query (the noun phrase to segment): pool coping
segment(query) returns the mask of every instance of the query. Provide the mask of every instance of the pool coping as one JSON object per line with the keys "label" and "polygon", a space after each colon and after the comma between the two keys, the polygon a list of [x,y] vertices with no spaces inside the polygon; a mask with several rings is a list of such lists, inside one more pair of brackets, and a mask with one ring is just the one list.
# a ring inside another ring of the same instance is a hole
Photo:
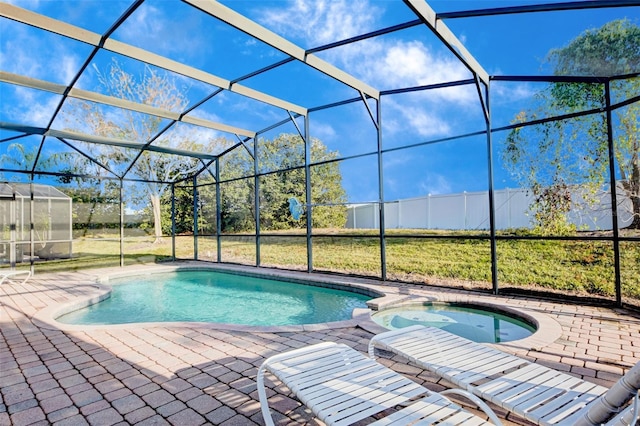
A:
{"label": "pool coping", "polygon": [[[282,270],[234,265],[209,264],[189,261],[169,264],[149,264],[85,271],[81,272],[87,276],[87,285],[95,288],[95,293],[69,302],[48,306],[36,312],[32,318],[36,325],[48,329],[71,331],[81,331],[154,327],[175,328],[196,327],[230,331],[263,333],[317,331],[332,329],[358,327],[373,334],[377,334],[389,330],[375,322],[371,317],[372,312],[389,307],[427,302],[471,304],[521,317],[536,326],[537,330],[531,336],[519,340],[488,345],[511,352],[544,348],[562,336],[562,329],[559,323],[546,314],[533,310],[520,307],[508,306],[503,299],[500,304],[482,300],[483,296],[469,292],[455,291],[447,292],[440,289],[434,292],[422,287],[413,288],[395,283],[377,281],[368,279],[314,273],[312,277],[308,272]],[[58,322],[57,318],[67,313],[99,302],[109,296],[111,288],[108,284],[109,279],[147,274],[179,271],[181,270],[208,270],[295,282],[351,291],[368,295],[374,298],[367,302],[368,308],[358,308],[353,311],[352,318],[348,320],[314,324],[275,326],[254,326],[234,324],[197,322],[149,322],[103,325],[75,325]]]}

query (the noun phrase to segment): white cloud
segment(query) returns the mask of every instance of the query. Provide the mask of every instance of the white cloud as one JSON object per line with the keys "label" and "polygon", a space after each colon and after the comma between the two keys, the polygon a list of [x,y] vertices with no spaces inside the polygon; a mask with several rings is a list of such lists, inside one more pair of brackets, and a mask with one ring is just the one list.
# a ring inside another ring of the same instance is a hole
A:
{"label": "white cloud", "polygon": [[411,162],[415,158],[409,152],[403,151],[399,151],[390,156],[385,156],[383,164],[385,169],[392,169],[398,167],[403,167]]}
{"label": "white cloud", "polygon": [[28,75],[26,76],[34,77],[38,76],[41,68],[39,61],[32,55],[30,55],[20,49],[16,49],[15,45],[21,43],[10,42],[2,44],[2,49],[0,49],[0,69],[17,74]]}
{"label": "white cloud", "polygon": [[[470,72],[452,55],[440,55],[422,41],[388,37],[376,38],[340,47],[320,54],[329,61],[360,78],[382,89],[417,86],[470,78]],[[263,24],[291,40],[301,40],[311,48],[365,33],[377,28],[377,21],[383,11],[375,4],[367,0],[356,0],[350,2],[346,0],[292,0],[280,9],[270,9],[263,12]]]}
{"label": "white cloud", "polygon": [[4,0],[6,1],[10,4],[12,4],[22,8],[24,8],[32,10],[37,10],[40,4],[40,0]]}
{"label": "white cloud", "polygon": [[442,194],[447,194],[452,192],[452,188],[450,183],[445,176],[435,173],[431,173],[426,179],[421,181],[419,184],[420,189],[425,193],[433,195]]}
{"label": "white cloud", "polygon": [[169,146],[180,148],[180,144],[186,141],[195,141],[201,144],[206,145],[212,142],[223,138],[223,133],[217,130],[182,123],[178,123],[171,128],[168,132],[164,134],[162,138],[157,144]]}
{"label": "white cloud", "polygon": [[317,138],[324,141],[329,141],[334,139],[337,133],[331,124],[315,120],[311,122],[310,131],[313,137]]}
{"label": "white cloud", "polygon": [[449,134],[451,130],[448,124],[446,123],[438,117],[427,111],[415,107],[403,108],[403,112],[409,123],[414,129],[416,129],[419,135],[425,137],[430,137]]}
{"label": "white cloud", "polygon": [[77,52],[72,51],[78,45],[63,39],[58,36],[30,27],[12,22],[3,23],[2,36],[0,40],[0,69],[9,72],[43,80],[56,83],[69,84],[80,68],[81,59]]}
{"label": "white cloud", "polygon": [[[367,40],[319,53],[322,58],[380,90],[412,87],[468,79],[472,75],[461,62],[446,50],[432,47],[417,39],[400,38],[402,33]],[[281,8],[264,11],[263,24],[293,41],[301,41],[310,47],[314,47],[368,32],[376,27],[378,18],[382,15],[384,3],[375,3],[365,0],[348,1],[344,0],[294,0],[283,4]],[[474,87],[459,86],[402,95],[402,105],[388,98],[384,100],[385,116],[385,129],[391,133],[410,126],[415,133],[423,137],[440,136],[450,134],[450,126],[441,118],[442,101],[454,106],[477,106],[477,94]]]}
{"label": "white cloud", "polygon": [[203,119],[211,121],[220,123],[223,122],[223,121],[220,116],[212,112],[206,110],[202,108],[199,108],[195,110],[186,115],[188,116],[192,116]]}
{"label": "white cloud", "polygon": [[[169,15],[172,9],[171,5],[167,3],[166,7],[160,8],[152,6],[148,1],[141,5],[128,19],[124,25],[116,31],[115,37],[125,42],[159,54],[180,60],[187,58],[198,58],[207,52],[204,39],[194,28],[198,28],[202,23],[195,22]],[[191,19],[199,19],[200,15],[196,17]]]}
{"label": "white cloud", "polygon": [[531,99],[538,91],[533,88],[529,83],[523,82],[507,82],[509,83],[500,82],[492,84],[492,95],[493,99],[504,99],[510,102],[520,101],[524,99]]}
{"label": "white cloud", "polygon": [[59,79],[70,84],[72,80],[76,75],[80,69],[80,65],[81,66],[79,57],[76,55],[64,55],[59,59],[60,67],[53,70],[55,72],[59,75]]}
{"label": "white cloud", "polygon": [[171,37],[158,37],[158,34],[167,34],[166,25],[169,21],[160,10],[146,3],[145,6],[138,8],[134,14],[130,16],[125,25],[121,27],[120,34],[126,42],[132,43],[138,46],[148,46],[151,41],[157,50],[164,51],[171,48],[172,45],[176,45],[173,33]]}
{"label": "white cloud", "polygon": [[31,125],[41,127],[46,127],[60,100],[60,96],[42,96],[41,93],[34,90],[21,87],[15,87],[12,97],[13,102],[3,104],[7,106],[11,105],[9,109],[3,111],[10,119],[18,124]]}
{"label": "white cloud", "polygon": [[401,103],[396,102],[391,98],[387,98],[384,103],[385,117],[384,124],[386,132],[390,135],[407,130],[420,136],[426,138],[449,135],[453,132],[448,121],[434,108],[425,108],[424,105]]}
{"label": "white cloud", "polygon": [[288,2],[284,8],[272,8],[261,10],[261,22],[267,27],[280,34],[293,40],[298,40],[314,47],[357,35],[372,29],[380,9],[366,0],[295,0]]}
{"label": "white cloud", "polygon": [[[366,42],[365,46],[352,45],[348,57],[343,58],[344,65],[352,67],[360,77],[375,85],[384,89],[418,86],[465,79],[470,77],[468,70],[456,59],[439,57],[433,50],[422,42],[417,40],[393,40],[377,41],[373,40]],[[466,101],[468,96],[464,95],[461,100]],[[372,64],[367,66],[358,65],[363,63]],[[455,96],[450,97],[455,101]]]}

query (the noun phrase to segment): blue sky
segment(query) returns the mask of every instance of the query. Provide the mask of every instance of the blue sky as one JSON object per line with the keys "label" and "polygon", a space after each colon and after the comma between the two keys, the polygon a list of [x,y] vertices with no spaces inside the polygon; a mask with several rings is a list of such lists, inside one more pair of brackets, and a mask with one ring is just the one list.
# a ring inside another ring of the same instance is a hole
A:
{"label": "blue sky", "polygon": [[[128,21],[114,32],[113,38],[230,80],[284,59],[286,55],[180,2],[149,0],[134,12]],[[621,8],[454,19],[445,22],[490,75],[537,75],[551,72],[542,60],[550,49],[564,46],[581,33],[615,19],[627,18],[640,26],[640,7]],[[222,3],[303,48],[308,49],[417,18],[400,0],[307,0],[249,1],[229,0]],[[422,25],[324,52],[316,55],[381,91],[471,78],[470,72]],[[433,194],[481,191],[487,188],[485,137],[481,136],[450,142],[391,152],[383,156],[385,198],[389,200]],[[474,85],[383,97],[382,103],[383,149],[392,148],[482,130],[484,123]],[[65,85],[70,83],[92,47],[0,18],[0,70]],[[294,62],[242,82],[246,86],[309,108],[359,96],[356,91],[298,62]],[[331,149],[346,157],[376,150],[375,130],[362,102],[310,114],[310,136],[319,138]],[[9,2],[99,34],[103,34],[130,5],[128,1],[30,1]],[[193,116],[257,131],[289,117],[285,111],[227,92],[192,112]],[[45,127],[60,96],[0,83],[0,121]],[[340,165],[350,202],[358,202],[378,199],[376,157],[365,157],[346,161]],[[495,126],[507,125],[519,110],[526,107],[540,85],[525,83],[495,83],[492,92],[492,109]],[[138,75],[144,71],[139,63],[103,50],[95,57],[75,87],[98,91],[98,71],[103,71],[114,58],[127,70]],[[542,3],[533,1],[485,1],[437,0],[428,3],[438,12]],[[176,75],[177,84],[188,89],[189,101],[196,102],[212,91],[212,86]],[[518,186],[497,163],[494,182],[498,188]],[[211,130],[199,130],[201,138],[236,137]],[[269,139],[282,132],[296,132],[290,124],[263,135]],[[173,134],[194,130],[182,123]],[[63,128],[69,125],[59,120],[52,127]],[[25,143],[38,144],[39,138],[26,138]],[[0,130],[0,139],[13,134]],[[48,149],[60,149],[53,140]],[[501,136],[496,135],[497,151]],[[0,155],[8,146],[1,144]]]}

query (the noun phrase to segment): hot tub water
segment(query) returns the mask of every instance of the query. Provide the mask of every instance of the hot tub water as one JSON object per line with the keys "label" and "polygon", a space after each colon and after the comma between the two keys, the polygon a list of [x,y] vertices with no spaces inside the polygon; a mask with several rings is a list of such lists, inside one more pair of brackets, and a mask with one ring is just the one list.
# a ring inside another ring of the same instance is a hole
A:
{"label": "hot tub water", "polygon": [[522,339],[528,337],[535,332],[535,327],[524,320],[501,312],[489,310],[479,306],[455,304],[431,303],[422,305],[408,305],[386,309],[372,315],[372,319],[377,323],[389,329],[397,329],[419,324],[432,327],[436,327],[477,342],[498,343]]}

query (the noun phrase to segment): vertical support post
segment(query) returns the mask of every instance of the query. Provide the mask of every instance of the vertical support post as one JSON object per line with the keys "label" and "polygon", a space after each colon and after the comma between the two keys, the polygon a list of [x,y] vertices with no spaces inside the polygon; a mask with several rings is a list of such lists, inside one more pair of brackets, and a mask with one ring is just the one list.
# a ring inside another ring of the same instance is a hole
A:
{"label": "vertical support post", "polygon": [[221,246],[221,203],[220,178],[220,163],[219,158],[216,158],[215,163],[215,178],[216,200],[216,240],[217,258],[217,262],[220,263],[222,255]]}
{"label": "vertical support post", "polygon": [[380,200],[379,199],[372,208],[371,210],[372,216],[372,224],[371,228],[375,228],[380,226],[379,214],[380,212],[379,208],[380,204]]}
{"label": "vertical support post", "polygon": [[468,220],[467,221],[468,209],[468,205],[467,192],[463,190],[464,211],[463,222],[463,229],[466,230],[467,230]]}
{"label": "vertical support post", "polygon": [[426,199],[427,201],[427,229],[431,229],[431,194],[429,193]]}
{"label": "vertical support post", "polygon": [[[73,232],[73,224],[71,219],[69,222],[69,231],[68,235],[69,247],[69,253],[70,257],[72,256],[73,246],[73,239],[74,241]],[[70,199],[68,204],[69,206],[68,216],[69,218],[73,218],[72,202]]]}
{"label": "vertical support post", "polygon": [[382,119],[381,106],[381,100],[376,98],[376,118],[375,123],[377,131],[377,149],[378,171],[379,200],[378,201],[379,227],[380,256],[381,268],[381,280],[386,281],[387,277],[386,254],[385,218],[383,166],[382,153],[382,128],[381,123]]}
{"label": "vertical support post", "polygon": [[311,180],[311,173],[310,169],[311,155],[311,144],[309,128],[309,119],[308,115],[304,115],[304,137],[305,151],[304,155],[305,167],[305,192],[306,214],[306,231],[307,253],[307,272],[311,273],[313,270],[313,256],[312,233],[312,215]]}
{"label": "vertical support post", "polygon": [[195,175],[192,179],[193,191],[193,215],[194,227],[193,231],[194,245],[194,260],[198,260],[199,255],[198,254],[198,208],[199,202],[198,198],[199,196],[197,186],[197,179]]}
{"label": "vertical support post", "polygon": [[491,262],[491,270],[492,288],[493,294],[499,294],[498,275],[497,250],[495,211],[494,177],[493,166],[493,147],[491,119],[490,98],[490,83],[484,84],[484,95],[485,101],[483,101],[482,92],[477,82],[480,100],[483,104],[483,108],[485,113],[487,141],[488,177],[488,183],[490,238]]}
{"label": "vertical support post", "polygon": [[620,262],[619,231],[617,204],[617,185],[615,175],[615,149],[613,139],[613,133],[611,107],[611,99],[610,82],[608,79],[605,84],[606,117],[607,125],[608,152],[610,188],[611,210],[613,233],[614,265],[615,289],[615,305],[622,308],[622,299]]}
{"label": "vertical support post", "polygon": [[253,155],[254,159],[254,199],[255,223],[256,235],[255,240],[256,266],[260,266],[261,262],[261,258],[260,217],[260,201],[259,196],[260,192],[259,169],[258,154],[259,156],[258,143],[258,134],[255,135],[253,145],[254,151]]}
{"label": "vertical support post", "polygon": [[511,213],[512,209],[511,208],[511,199],[510,195],[509,188],[506,188],[507,211],[507,226],[508,228],[512,228]]}
{"label": "vertical support post", "polygon": [[124,193],[123,184],[123,179],[120,179],[119,191],[120,217],[120,233],[119,237],[120,247],[120,266],[123,267],[125,266],[124,257],[124,219],[125,209],[123,197],[123,191]]}
{"label": "vertical support post", "polygon": [[16,195],[15,189],[12,185],[12,198],[10,202],[10,218],[9,222],[10,230],[9,255],[9,263],[11,269],[15,269],[16,265],[16,254],[17,224],[17,213],[19,205]]}
{"label": "vertical support post", "polygon": [[354,206],[351,209],[351,210],[353,213],[353,229],[357,229],[357,211],[358,207]]}
{"label": "vertical support post", "polygon": [[30,263],[30,269],[33,274],[34,270],[35,233],[35,226],[34,222],[35,218],[35,214],[34,210],[35,206],[34,194],[33,181],[31,181],[30,184],[30,240],[30,257],[29,255]]}
{"label": "vertical support post", "polygon": [[172,249],[172,260],[176,262],[176,220],[175,197],[175,184],[171,182],[171,227]]}

